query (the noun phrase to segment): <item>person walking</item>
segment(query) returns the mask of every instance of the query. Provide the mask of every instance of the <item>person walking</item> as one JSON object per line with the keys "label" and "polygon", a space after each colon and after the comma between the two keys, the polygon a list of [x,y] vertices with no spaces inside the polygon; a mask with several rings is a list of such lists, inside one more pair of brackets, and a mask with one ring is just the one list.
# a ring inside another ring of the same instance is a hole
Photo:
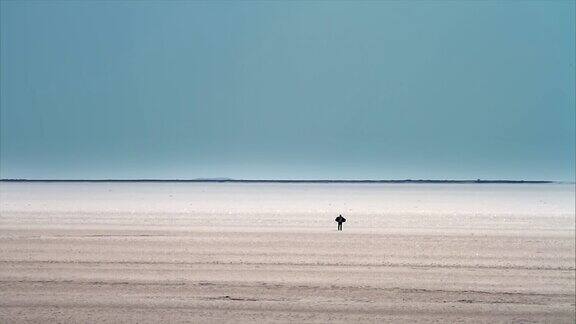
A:
{"label": "person walking", "polygon": [[346,219],[341,215],[339,215],[335,220],[338,224],[338,231],[342,231],[342,223],[346,222]]}

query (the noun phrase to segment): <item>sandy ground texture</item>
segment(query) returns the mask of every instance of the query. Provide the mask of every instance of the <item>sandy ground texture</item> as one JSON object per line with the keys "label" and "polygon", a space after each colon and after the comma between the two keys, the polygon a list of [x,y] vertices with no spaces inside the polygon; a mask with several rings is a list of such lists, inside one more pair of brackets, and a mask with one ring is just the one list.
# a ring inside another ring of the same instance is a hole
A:
{"label": "sandy ground texture", "polygon": [[[574,185],[470,185],[232,184],[146,183],[0,183],[0,323],[48,323],[267,322],[540,322],[575,323],[575,236]],[[341,212],[348,220],[338,233],[334,219]]]}

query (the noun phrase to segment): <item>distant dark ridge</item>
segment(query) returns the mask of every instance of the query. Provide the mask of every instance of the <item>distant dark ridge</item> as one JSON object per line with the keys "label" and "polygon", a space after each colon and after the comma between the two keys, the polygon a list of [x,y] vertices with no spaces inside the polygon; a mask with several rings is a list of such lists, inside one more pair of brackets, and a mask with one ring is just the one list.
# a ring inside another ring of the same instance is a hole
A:
{"label": "distant dark ridge", "polygon": [[527,180],[483,180],[479,179],[475,180],[414,180],[410,179],[400,180],[259,180],[237,179],[136,179],[132,180],[126,179],[99,179],[95,180],[83,179],[72,179],[68,180],[60,179],[47,179],[43,180],[35,179],[0,179],[0,182],[124,182],[128,183],[135,182],[179,182],[202,183],[369,183],[420,183],[443,184],[449,183],[452,184],[533,184],[562,183],[555,181]]}

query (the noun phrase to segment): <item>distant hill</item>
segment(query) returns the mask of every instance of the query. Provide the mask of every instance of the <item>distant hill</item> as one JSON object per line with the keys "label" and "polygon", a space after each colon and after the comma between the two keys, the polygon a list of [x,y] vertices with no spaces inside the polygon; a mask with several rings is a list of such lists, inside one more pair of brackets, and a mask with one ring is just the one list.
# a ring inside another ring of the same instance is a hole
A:
{"label": "distant hill", "polygon": [[[221,177],[216,177],[214,178],[197,178],[189,180],[191,181],[200,181],[204,182],[219,181],[233,181],[235,180],[231,178]],[[185,181],[187,180],[182,180]]]}

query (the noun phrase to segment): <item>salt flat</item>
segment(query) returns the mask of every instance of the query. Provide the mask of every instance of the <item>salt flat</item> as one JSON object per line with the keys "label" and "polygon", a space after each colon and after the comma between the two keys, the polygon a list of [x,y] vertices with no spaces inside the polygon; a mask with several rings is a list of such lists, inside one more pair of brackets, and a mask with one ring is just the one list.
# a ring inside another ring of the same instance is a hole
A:
{"label": "salt flat", "polygon": [[[0,322],[228,322],[431,322],[571,322],[575,321],[575,192],[573,184],[235,184],[206,183],[0,183]],[[337,232],[334,219],[340,212],[348,219],[342,232]]]}

